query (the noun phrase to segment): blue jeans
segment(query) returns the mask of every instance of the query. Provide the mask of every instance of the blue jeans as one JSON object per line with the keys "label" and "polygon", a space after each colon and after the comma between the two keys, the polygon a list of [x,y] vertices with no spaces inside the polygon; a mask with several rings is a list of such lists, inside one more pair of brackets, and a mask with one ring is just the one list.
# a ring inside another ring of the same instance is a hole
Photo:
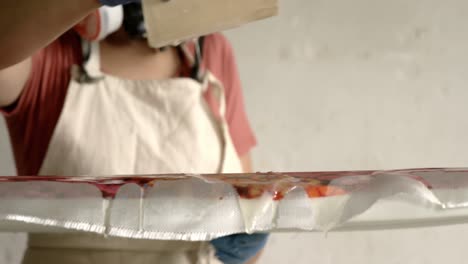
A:
{"label": "blue jeans", "polygon": [[265,245],[268,238],[268,234],[259,233],[250,235],[248,234],[236,234],[220,238],[210,241],[216,250],[216,256],[225,264],[243,264],[251,258],[255,256]]}

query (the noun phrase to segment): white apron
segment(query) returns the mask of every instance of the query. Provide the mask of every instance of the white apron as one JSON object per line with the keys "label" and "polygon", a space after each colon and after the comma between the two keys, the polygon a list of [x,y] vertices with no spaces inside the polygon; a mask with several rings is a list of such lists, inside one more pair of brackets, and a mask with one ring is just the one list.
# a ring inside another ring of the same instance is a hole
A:
{"label": "white apron", "polygon": [[[210,73],[206,73],[203,84],[189,78],[179,78],[160,81],[146,80],[138,81],[126,80],[103,74],[100,70],[99,44],[93,44],[90,58],[85,66],[87,73],[98,80],[91,83],[80,83],[73,78],[69,86],[64,106],[57,124],[40,171],[40,175],[97,175],[175,173],[193,173],[242,172],[241,163],[232,143],[224,117],[225,103],[223,87]],[[117,238],[105,238],[100,236],[77,234],[45,235],[31,234],[28,249],[23,264],[55,263],[72,264],[117,263],[148,264],[162,263],[166,264],[219,263],[215,258],[213,250],[208,242],[159,241],[137,240]],[[218,101],[221,118],[215,117],[202,96],[209,86]]]}

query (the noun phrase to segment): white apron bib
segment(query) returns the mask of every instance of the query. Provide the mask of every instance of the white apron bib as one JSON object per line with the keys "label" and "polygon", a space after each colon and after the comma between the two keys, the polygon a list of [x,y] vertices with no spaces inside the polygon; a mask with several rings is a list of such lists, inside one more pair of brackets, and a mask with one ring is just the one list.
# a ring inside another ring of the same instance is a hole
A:
{"label": "white apron bib", "polygon": [[[206,73],[203,84],[188,78],[180,78],[161,81],[142,81],[126,80],[103,74],[100,70],[99,46],[93,43],[90,58],[85,66],[87,73],[99,80],[89,83],[80,83],[73,78],[69,86],[64,106],[57,124],[40,171],[40,175],[97,175],[175,173],[234,173],[242,171],[241,164],[230,137],[224,115],[226,109],[223,87],[210,73]],[[113,263],[131,264],[156,263],[170,264],[175,263],[219,263],[215,258],[210,244],[205,242],[161,241],[137,240],[114,238],[107,239],[99,236],[78,234],[70,235],[45,235],[31,234],[29,248],[23,263],[27,264],[48,263],[74,263],[78,264]],[[220,118],[215,117],[204,100],[203,94],[210,86],[219,104]]]}

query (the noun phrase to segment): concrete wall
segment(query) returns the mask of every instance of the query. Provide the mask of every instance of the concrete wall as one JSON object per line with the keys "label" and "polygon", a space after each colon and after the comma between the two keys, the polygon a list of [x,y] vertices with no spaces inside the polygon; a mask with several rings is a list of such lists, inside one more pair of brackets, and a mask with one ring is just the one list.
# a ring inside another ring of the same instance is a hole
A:
{"label": "concrete wall", "polygon": [[[254,152],[255,166],[258,170],[277,171],[404,168],[409,167],[468,166],[468,120],[466,116],[468,95],[468,39],[467,35],[468,15],[468,2],[460,0],[391,0],[290,0],[281,2],[281,16],[227,33],[236,51],[245,91],[246,105],[260,144]],[[465,263],[468,256],[468,226],[447,227],[388,231],[318,234],[279,233],[272,237],[261,263],[319,263],[394,264]],[[0,128],[0,174],[12,173],[10,153],[7,149],[5,133]],[[0,243],[6,247],[21,246],[22,237],[0,236]],[[18,257],[10,250],[5,250],[14,259]],[[0,263],[17,263],[4,260],[0,259]],[[21,242],[11,243],[12,237]]]}

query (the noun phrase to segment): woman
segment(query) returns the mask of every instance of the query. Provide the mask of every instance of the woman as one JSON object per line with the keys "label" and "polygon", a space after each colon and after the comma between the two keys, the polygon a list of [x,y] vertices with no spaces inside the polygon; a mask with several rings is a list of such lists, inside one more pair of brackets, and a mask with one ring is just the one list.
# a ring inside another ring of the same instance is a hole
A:
{"label": "woman", "polygon": [[[137,28],[133,27],[131,21],[101,41],[82,42],[75,30],[69,30],[87,15],[103,5],[116,6],[133,1],[103,0],[43,0],[18,0],[0,4],[1,39],[0,44],[0,105],[6,119],[12,143],[18,175],[97,175],[190,172],[205,173],[250,171],[250,150],[256,143],[245,114],[240,84],[232,51],[226,39],[218,34],[206,36],[202,42],[157,50],[149,47]],[[179,263],[238,263],[253,262],[266,241],[266,235],[259,234],[251,236],[240,234],[218,239],[212,242],[152,241],[121,239],[78,234],[70,235],[36,234],[30,236],[29,247],[23,262],[27,264],[40,263]],[[138,3],[126,5],[126,10],[138,10]],[[124,14],[131,18],[135,14]]]}

